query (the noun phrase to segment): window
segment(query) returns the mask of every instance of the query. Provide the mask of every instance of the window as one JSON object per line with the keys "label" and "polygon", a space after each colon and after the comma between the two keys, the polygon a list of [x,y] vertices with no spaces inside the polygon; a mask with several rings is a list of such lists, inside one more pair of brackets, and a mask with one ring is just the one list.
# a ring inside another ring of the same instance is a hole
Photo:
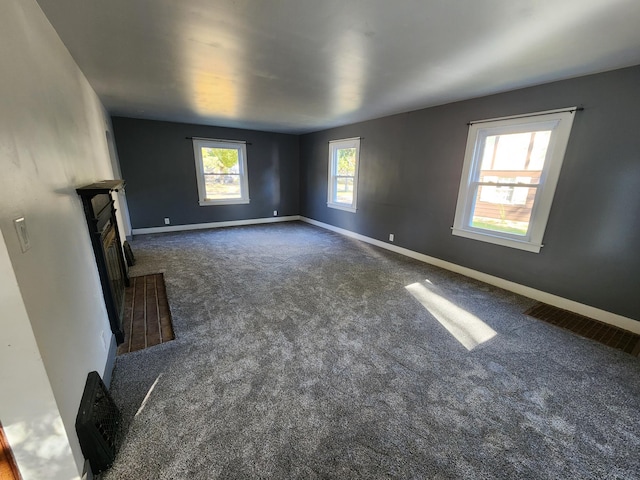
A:
{"label": "window", "polygon": [[342,209],[351,212],[356,212],[360,138],[352,138],[329,142],[329,167],[328,190],[328,198],[327,205],[332,208]]}
{"label": "window", "polygon": [[246,145],[244,142],[217,140],[198,139],[194,138],[193,142],[199,195],[199,202],[200,206],[213,205],[249,203]]}
{"label": "window", "polygon": [[538,253],[542,245],[542,241],[571,128],[576,107],[522,116],[472,122],[470,125],[453,229],[453,234],[473,239],[521,249]]}

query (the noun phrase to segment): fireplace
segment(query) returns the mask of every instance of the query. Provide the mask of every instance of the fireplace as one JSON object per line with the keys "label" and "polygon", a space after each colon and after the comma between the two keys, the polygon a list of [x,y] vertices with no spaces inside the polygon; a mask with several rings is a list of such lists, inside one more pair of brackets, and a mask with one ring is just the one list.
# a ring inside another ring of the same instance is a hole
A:
{"label": "fireplace", "polygon": [[107,180],[88,185],[77,189],[77,193],[81,197],[102,287],[103,294],[112,332],[114,333],[117,343],[121,344],[124,340],[123,323],[122,325],[125,287],[129,286],[129,281],[126,264],[124,259],[120,235],[118,230],[112,193],[124,187],[124,180]]}

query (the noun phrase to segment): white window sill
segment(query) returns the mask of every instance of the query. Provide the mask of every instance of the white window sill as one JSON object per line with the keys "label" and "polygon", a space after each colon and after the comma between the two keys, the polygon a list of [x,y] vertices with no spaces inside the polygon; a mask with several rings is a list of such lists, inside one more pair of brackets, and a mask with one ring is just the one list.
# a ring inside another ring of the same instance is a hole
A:
{"label": "white window sill", "polygon": [[355,213],[357,209],[356,208],[349,205],[345,204],[332,203],[328,202],[327,205],[330,208],[332,208],[347,211],[353,213]]}
{"label": "white window sill", "polygon": [[452,228],[453,235],[499,245],[535,253],[539,253],[543,245],[534,243],[524,240],[518,240],[488,233],[483,233],[455,228]]}
{"label": "white window sill", "polygon": [[242,204],[246,204],[250,203],[250,199],[226,199],[222,200],[200,200],[199,203],[200,206],[212,206],[221,205]]}

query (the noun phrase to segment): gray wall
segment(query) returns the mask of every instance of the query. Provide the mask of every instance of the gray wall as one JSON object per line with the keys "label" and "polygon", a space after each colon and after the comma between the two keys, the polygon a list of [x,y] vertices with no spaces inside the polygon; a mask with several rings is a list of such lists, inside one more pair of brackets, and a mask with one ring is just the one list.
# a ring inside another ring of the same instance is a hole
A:
{"label": "gray wall", "polygon": [[[549,84],[388,117],[305,135],[300,140],[301,170],[301,215],[387,242],[389,233],[395,233],[395,244],[419,252],[599,308],[640,320],[640,66]],[[468,129],[467,121],[582,105],[586,109],[577,114],[547,227],[542,252],[535,254],[451,235]],[[355,214],[326,207],[328,146],[329,140],[363,136],[361,144],[358,210]]]}
{"label": "gray wall", "polygon": [[[278,216],[299,215],[299,136],[256,131],[116,117],[112,120],[122,174],[126,182],[126,194],[129,206],[132,229],[164,226],[163,217],[170,217],[172,225],[178,225],[272,217],[274,210],[278,210]],[[193,136],[231,140],[244,140],[251,143],[247,148],[247,154],[250,203],[237,205],[199,206],[194,156],[192,142],[184,138]]]}

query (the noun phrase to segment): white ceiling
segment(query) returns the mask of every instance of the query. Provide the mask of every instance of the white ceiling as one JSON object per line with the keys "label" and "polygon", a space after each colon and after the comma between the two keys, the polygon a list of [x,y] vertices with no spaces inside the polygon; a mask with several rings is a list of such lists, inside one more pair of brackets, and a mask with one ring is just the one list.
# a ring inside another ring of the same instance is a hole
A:
{"label": "white ceiling", "polygon": [[640,63],[640,0],[37,0],[111,115],[117,115],[295,133],[307,132],[411,110]]}

